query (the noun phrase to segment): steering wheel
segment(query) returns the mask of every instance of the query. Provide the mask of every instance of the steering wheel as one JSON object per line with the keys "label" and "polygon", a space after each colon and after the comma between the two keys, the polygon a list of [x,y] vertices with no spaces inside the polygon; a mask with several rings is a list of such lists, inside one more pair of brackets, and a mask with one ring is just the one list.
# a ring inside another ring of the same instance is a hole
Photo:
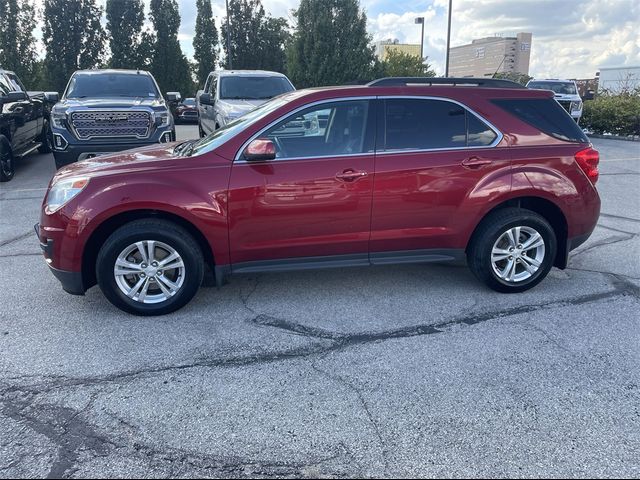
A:
{"label": "steering wheel", "polygon": [[279,158],[286,157],[287,155],[286,151],[283,145],[278,136],[273,136],[273,140],[277,148],[277,155],[275,155]]}

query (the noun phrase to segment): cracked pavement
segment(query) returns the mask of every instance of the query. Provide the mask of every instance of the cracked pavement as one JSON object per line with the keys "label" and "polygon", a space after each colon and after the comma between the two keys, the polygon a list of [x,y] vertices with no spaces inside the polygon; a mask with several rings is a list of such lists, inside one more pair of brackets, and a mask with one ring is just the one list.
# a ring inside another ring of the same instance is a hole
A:
{"label": "cracked pavement", "polygon": [[[593,140],[601,155],[601,177],[597,185],[603,200],[601,222],[589,241],[573,253],[568,270],[553,270],[543,284],[521,295],[502,295],[485,289],[462,265],[408,265],[235,276],[221,289],[203,288],[185,309],[161,318],[134,318],[113,308],[95,287],[84,298],[65,295],[43,262],[31,225],[38,220],[40,203],[54,166],[49,155],[34,155],[20,162],[14,181],[0,185],[0,449],[0,478],[147,477],[533,477],[639,477],[640,473],[640,144],[620,141]],[[177,133],[184,138],[195,136],[196,127],[180,126]]]}

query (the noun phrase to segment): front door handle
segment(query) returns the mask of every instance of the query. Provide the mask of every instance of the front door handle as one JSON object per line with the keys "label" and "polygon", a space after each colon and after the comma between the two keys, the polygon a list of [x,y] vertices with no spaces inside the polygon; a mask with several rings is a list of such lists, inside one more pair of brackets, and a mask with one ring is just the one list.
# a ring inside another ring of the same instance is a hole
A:
{"label": "front door handle", "polygon": [[361,178],[368,176],[368,172],[362,171],[356,171],[352,169],[348,169],[338,173],[334,176],[338,179],[347,182],[352,182]]}
{"label": "front door handle", "polygon": [[462,162],[463,167],[471,169],[476,169],[491,164],[492,162],[491,160],[475,156],[465,158]]}

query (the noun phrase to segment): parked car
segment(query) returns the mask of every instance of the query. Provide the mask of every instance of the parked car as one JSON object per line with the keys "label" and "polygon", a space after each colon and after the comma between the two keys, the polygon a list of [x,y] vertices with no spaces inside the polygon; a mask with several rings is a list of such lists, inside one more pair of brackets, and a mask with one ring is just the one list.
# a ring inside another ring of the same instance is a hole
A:
{"label": "parked car", "polygon": [[51,125],[53,152],[57,169],[80,160],[92,159],[97,156],[147,145],[175,141],[175,129],[173,117],[166,103],[180,100],[180,94],[176,92],[168,92],[165,100],[161,94],[154,78],[149,72],[137,70],[96,70],[77,70],[71,77],[60,102],[55,105],[51,113]]}
{"label": "parked car", "polygon": [[49,116],[51,105],[58,101],[58,94],[54,92],[27,92],[23,84],[14,72],[0,69],[0,182],[10,181],[14,177],[15,171],[15,161],[36,150],[42,153],[47,153],[51,151],[50,139],[48,133]]}
{"label": "parked car", "polygon": [[199,115],[199,131],[201,138],[218,129],[274,97],[294,90],[293,85],[285,75],[276,72],[240,70],[224,71],[212,71],[208,77],[203,90],[197,96],[197,107]]}
{"label": "parked car", "polygon": [[531,89],[548,90],[553,91],[555,98],[558,102],[571,116],[578,124],[581,117],[583,108],[583,103],[576,84],[574,80],[546,79],[544,80],[530,80],[526,86]]}
{"label": "parked car", "polygon": [[[601,205],[596,189],[599,155],[582,131],[547,91],[530,90],[509,81],[486,79],[418,79],[388,78],[364,86],[303,90],[281,95],[198,140],[142,148],[72,165],[58,172],[48,188],[37,233],[49,267],[67,292],[81,295],[96,282],[113,305],[137,315],[158,315],[183,307],[198,291],[206,265],[213,269],[218,286],[228,274],[345,266],[438,262],[466,258],[473,274],[491,288],[501,292],[522,292],[538,284],[553,266],[566,268],[569,252],[584,242],[594,230]],[[281,135],[288,123],[328,116],[325,127],[312,125],[303,136]]]}
{"label": "parked car", "polygon": [[198,112],[195,98],[187,98],[180,102],[176,108],[175,120],[176,122],[193,123],[198,123]]}

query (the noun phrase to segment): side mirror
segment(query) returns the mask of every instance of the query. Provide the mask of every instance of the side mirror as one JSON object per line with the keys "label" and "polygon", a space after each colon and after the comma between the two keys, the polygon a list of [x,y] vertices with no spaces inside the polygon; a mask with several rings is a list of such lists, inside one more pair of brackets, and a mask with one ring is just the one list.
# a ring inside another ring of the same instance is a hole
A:
{"label": "side mirror", "polygon": [[22,101],[28,99],[26,92],[20,91],[12,91],[2,96],[2,100],[3,100],[8,103]]}
{"label": "side mirror", "polygon": [[45,92],[44,95],[45,100],[50,103],[57,103],[59,100],[59,93],[57,92]]}
{"label": "side mirror", "polygon": [[243,153],[244,158],[248,161],[259,161],[272,160],[276,158],[276,149],[274,144],[269,138],[259,138],[252,141],[245,149]]}
{"label": "side mirror", "polygon": [[213,105],[214,103],[213,99],[210,93],[202,93],[199,98],[200,103],[206,105]]}
{"label": "side mirror", "polygon": [[181,100],[181,94],[178,92],[168,92],[167,91],[166,96],[167,101],[172,102],[177,102]]}

